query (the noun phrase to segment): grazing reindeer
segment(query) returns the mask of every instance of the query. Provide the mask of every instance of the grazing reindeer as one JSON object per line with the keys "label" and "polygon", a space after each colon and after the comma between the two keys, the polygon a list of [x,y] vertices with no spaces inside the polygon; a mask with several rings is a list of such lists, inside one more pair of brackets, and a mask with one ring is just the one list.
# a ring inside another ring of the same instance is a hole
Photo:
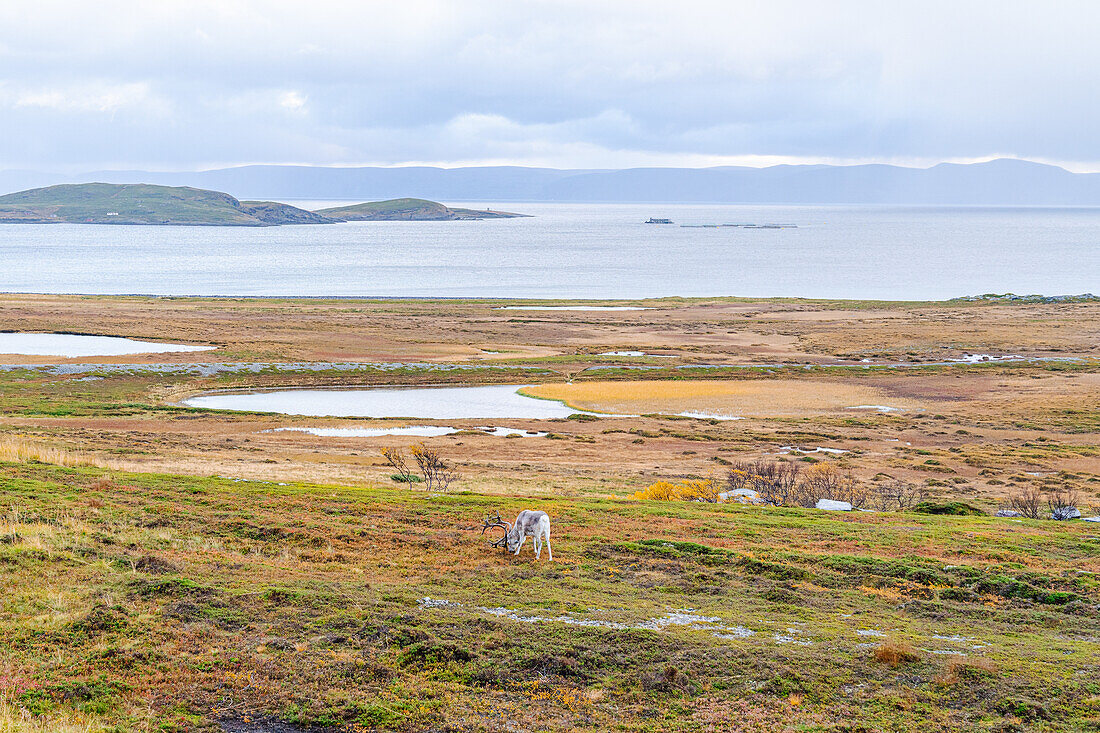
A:
{"label": "grazing reindeer", "polygon": [[550,520],[547,514],[542,511],[522,510],[512,525],[501,519],[498,512],[486,516],[482,531],[482,535],[491,528],[500,528],[506,531],[500,539],[490,542],[491,546],[504,548],[518,557],[521,548],[528,536],[532,536],[535,551],[536,559],[540,559],[543,540],[545,541],[550,561],[554,560],[550,543]]}

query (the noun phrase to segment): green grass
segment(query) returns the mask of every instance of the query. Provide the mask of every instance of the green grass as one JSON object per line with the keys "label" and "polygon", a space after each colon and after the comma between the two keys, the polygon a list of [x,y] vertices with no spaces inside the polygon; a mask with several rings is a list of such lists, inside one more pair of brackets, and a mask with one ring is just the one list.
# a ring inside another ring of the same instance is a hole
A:
{"label": "green grass", "polygon": [[[554,520],[555,563],[534,563],[529,544],[519,559],[486,547],[478,534],[481,517],[492,508],[507,516],[533,501],[464,493],[432,498],[414,490],[269,483],[153,474],[123,474],[36,464],[0,464],[0,585],[0,673],[19,685],[21,705],[42,714],[83,710],[122,730],[215,728],[217,719],[272,718],[349,730],[498,729],[509,719],[538,730],[708,730],[709,719],[738,720],[744,730],[1007,730],[1016,724],[1049,731],[1089,730],[1100,718],[1095,660],[1100,652],[1100,540],[1083,523],[1013,522],[986,517],[872,514],[835,516],[807,510],[600,499],[538,499]],[[883,638],[858,633],[876,631],[915,647],[918,660],[897,669],[874,662],[871,647]],[[652,622],[676,611],[717,621],[658,629]],[[943,651],[989,661],[952,671],[951,661]],[[547,621],[528,623],[487,611],[497,606]],[[715,636],[719,627],[749,629],[749,636]],[[603,623],[583,627],[556,619]]]}
{"label": "green grass", "polygon": [[465,209],[453,209],[443,204],[429,200],[414,198],[399,198],[389,200],[361,203],[318,210],[319,214],[352,221],[410,220],[426,221],[462,219],[512,217],[523,215]]}
{"label": "green grass", "polygon": [[173,187],[145,184],[123,184],[89,183],[51,186],[0,196],[0,221],[28,221],[113,224],[171,224],[259,226],[283,223],[323,223],[329,220],[284,204],[269,202],[242,202],[225,193],[187,187]]}

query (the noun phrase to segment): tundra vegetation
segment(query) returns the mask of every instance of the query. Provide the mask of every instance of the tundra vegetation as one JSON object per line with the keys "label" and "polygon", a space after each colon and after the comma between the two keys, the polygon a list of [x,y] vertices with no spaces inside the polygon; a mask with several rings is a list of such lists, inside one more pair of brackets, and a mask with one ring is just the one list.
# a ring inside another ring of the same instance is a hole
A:
{"label": "tundra vegetation", "polygon": [[717,503],[720,499],[721,492],[717,483],[710,479],[690,479],[677,482],[659,481],[640,491],[634,493],[631,498],[643,500],[661,500],[666,501],[673,500],[696,501],[712,503]]}
{"label": "tundra vegetation", "polygon": [[[123,731],[172,730],[598,730],[698,731],[863,730],[1083,731],[1100,728],[1100,530],[1096,523],[1046,519],[1071,504],[1089,518],[1100,501],[1100,312],[1096,304],[968,301],[920,304],[718,300],[645,302],[649,312],[497,312],[497,302],[150,299],[0,295],[6,329],[85,332],[219,345],[217,351],[108,360],[0,358],[0,470],[0,730]],[[256,387],[502,383],[567,388],[569,379],[613,414],[497,423],[547,436],[510,439],[487,434],[484,420],[416,421],[457,427],[458,433],[423,440],[423,450],[463,479],[431,489],[407,437],[341,438],[271,430],[286,426],[387,427],[410,421],[310,418],[181,408],[179,399],[204,390]],[[523,509],[544,510],[554,521],[554,563],[504,554],[480,535],[488,511],[514,518]],[[947,363],[968,353],[1074,357],[1074,361]],[[702,413],[736,406],[743,420],[680,416],[685,400],[711,400]],[[825,512],[806,507],[823,497],[845,499],[872,512]],[[674,354],[670,359],[601,356],[615,350]],[[995,517],[1021,500],[1038,516]],[[739,488],[759,493],[761,505],[727,500]]]}
{"label": "tundra vegetation", "polygon": [[[388,446],[381,449],[381,454],[396,473],[391,475],[391,479],[400,483],[423,483],[425,489],[430,492],[447,492],[454,483],[460,479],[460,475],[454,466],[442,458],[438,450],[419,443],[410,447],[408,456],[400,447]],[[412,472],[415,464],[417,473]]]}
{"label": "tundra vegetation", "polygon": [[775,506],[788,506],[815,507],[822,499],[846,502],[854,508],[878,511],[903,511],[915,509],[929,497],[929,490],[925,487],[897,479],[875,482],[863,482],[857,479],[851,470],[842,470],[830,463],[813,463],[804,471],[799,463],[784,459],[778,460],[757,459],[753,461],[736,461],[728,471],[726,483],[730,492],[746,489],[753,491],[761,502]]}
{"label": "tundra vegetation", "polygon": [[171,225],[268,226],[286,224],[311,224],[334,223],[338,220],[280,203],[265,201],[241,201],[225,193],[187,187],[173,187],[145,184],[88,183],[84,184],[65,184],[23,191],[0,196],[0,223],[73,223]]}

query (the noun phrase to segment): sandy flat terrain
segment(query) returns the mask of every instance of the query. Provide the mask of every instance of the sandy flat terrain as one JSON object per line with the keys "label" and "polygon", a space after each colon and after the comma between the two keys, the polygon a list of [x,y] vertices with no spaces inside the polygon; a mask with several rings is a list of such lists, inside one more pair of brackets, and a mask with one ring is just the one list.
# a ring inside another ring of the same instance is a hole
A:
{"label": "sandy flat terrain", "polygon": [[889,411],[922,409],[921,404],[913,399],[888,399],[887,391],[870,385],[776,379],[770,380],[719,381],[715,380],[586,382],[565,384],[545,384],[525,389],[522,393],[541,398],[561,400],[578,409],[609,413],[648,414],[712,413],[723,416],[758,417],[788,417],[824,414],[842,414],[846,410],[882,407]]}
{"label": "sandy flat terrain", "polygon": [[[4,295],[0,297],[0,329],[81,333],[219,346],[216,351],[136,357],[130,360],[150,362],[263,361],[448,361],[470,359],[534,359],[572,356],[575,364],[606,350],[659,350],[678,354],[689,363],[818,362],[865,358],[913,361],[943,360],[973,353],[1067,356],[1100,355],[1100,303],[1012,305],[975,303],[906,304],[787,300],[744,301],[712,299],[639,301],[648,311],[501,311],[499,301],[218,299]],[[53,363],[61,359],[4,357],[5,363]]]}
{"label": "sandy flat terrain", "polygon": [[[901,478],[941,496],[984,502],[986,507],[1027,486],[1070,486],[1100,505],[1100,370],[1094,361],[1100,341],[1100,308],[1096,304],[1020,305],[958,303],[908,304],[716,299],[647,301],[645,311],[500,311],[498,301],[408,301],[125,298],[0,295],[0,328],[112,335],[219,346],[217,351],[77,360],[3,357],[5,363],[165,363],[424,362],[441,368],[314,372],[281,368],[208,376],[168,373],[0,373],[0,434],[80,454],[113,468],[283,481],[304,480],[362,485],[391,484],[380,448],[411,445],[416,439],[397,436],[354,438],[264,432],[277,427],[350,427],[431,424],[461,429],[463,433],[423,439],[461,467],[465,487],[491,493],[624,495],[658,479],[692,476],[722,479],[730,462],[760,458],[832,462],[867,482]],[[619,414],[696,413],[743,417],[739,420],[604,416],[597,420],[393,421],[195,412],[174,407],[184,396],[219,388],[501,383],[535,384],[531,394],[568,401],[573,407]],[[1080,361],[921,367],[969,353],[1079,357]],[[549,433],[548,437],[508,439],[469,431],[490,424]],[[707,370],[701,365],[780,363],[789,368]],[[599,356],[604,351],[659,352],[676,358]],[[906,369],[862,369],[857,357],[883,363],[909,363]],[[845,357],[856,368],[804,370],[801,363],[838,364]],[[894,407],[900,410],[850,409],[861,405]]]}

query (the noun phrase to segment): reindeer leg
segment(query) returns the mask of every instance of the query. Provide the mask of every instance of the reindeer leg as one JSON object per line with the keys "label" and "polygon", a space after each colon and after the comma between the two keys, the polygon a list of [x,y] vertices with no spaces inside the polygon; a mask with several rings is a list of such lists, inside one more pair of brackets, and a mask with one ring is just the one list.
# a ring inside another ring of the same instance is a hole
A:
{"label": "reindeer leg", "polygon": [[549,530],[547,530],[545,534],[545,539],[546,545],[548,552],[548,561],[553,562],[552,549],[550,543]]}
{"label": "reindeer leg", "polygon": [[526,540],[527,536],[523,535],[518,546],[517,547],[514,554],[518,556],[522,547]]}
{"label": "reindeer leg", "polygon": [[542,546],[541,539],[540,535],[535,534],[532,539],[534,546],[536,560],[540,559]]}

